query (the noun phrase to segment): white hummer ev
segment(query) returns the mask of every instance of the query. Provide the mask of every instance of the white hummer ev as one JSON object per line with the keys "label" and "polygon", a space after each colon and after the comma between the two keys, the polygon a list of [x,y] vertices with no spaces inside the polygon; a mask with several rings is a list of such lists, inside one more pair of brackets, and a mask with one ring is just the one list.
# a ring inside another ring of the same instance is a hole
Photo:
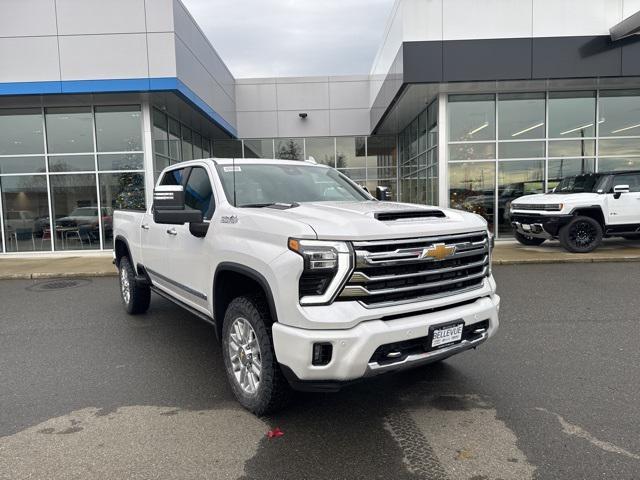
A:
{"label": "white hummer ev", "polygon": [[570,252],[585,253],[594,250],[600,243],[603,237],[619,236],[630,239],[640,239],[640,171],[620,171],[615,172],[590,173],[564,178],[550,193],[524,196],[513,200],[510,207],[510,215],[515,237],[523,245],[541,245],[546,239],[558,238],[562,246]]}
{"label": "white hummer ev", "polygon": [[118,267],[122,300],[128,313],[139,314],[148,310],[152,290],[215,326],[228,378],[239,403],[259,416],[283,404],[291,388],[314,391],[330,391],[357,379],[437,361],[479,345],[493,335],[498,327],[499,300],[491,271],[492,240],[485,220],[475,214],[439,208],[379,201],[335,169],[305,161],[208,159],[185,162],[168,167],[161,174],[154,191],[154,202],[145,212],[117,210],[114,217],[114,261]]}

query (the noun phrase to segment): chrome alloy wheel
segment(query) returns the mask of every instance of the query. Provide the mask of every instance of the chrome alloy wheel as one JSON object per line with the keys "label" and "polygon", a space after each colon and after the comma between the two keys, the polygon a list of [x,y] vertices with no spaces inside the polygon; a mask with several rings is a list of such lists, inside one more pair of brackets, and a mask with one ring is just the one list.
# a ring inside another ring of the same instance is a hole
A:
{"label": "chrome alloy wheel", "polygon": [[228,352],[232,368],[236,381],[245,393],[250,394],[255,394],[262,378],[262,361],[260,349],[256,334],[252,326],[245,318],[239,317],[234,320],[229,331],[228,348]]}
{"label": "chrome alloy wheel", "polygon": [[120,268],[120,278],[121,294],[123,299],[126,304],[129,304],[131,295],[131,290],[129,278],[126,268]]}

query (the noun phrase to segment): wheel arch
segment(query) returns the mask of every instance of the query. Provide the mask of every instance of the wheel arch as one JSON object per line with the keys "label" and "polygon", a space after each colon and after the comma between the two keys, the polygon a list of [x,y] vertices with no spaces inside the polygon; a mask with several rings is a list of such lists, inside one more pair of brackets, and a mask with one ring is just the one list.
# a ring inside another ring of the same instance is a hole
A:
{"label": "wheel arch", "polygon": [[597,221],[600,225],[604,231],[606,227],[605,219],[604,214],[601,207],[597,205],[586,207],[578,207],[574,209],[571,213],[574,217],[581,216],[585,216],[593,219]]}
{"label": "wheel arch", "polygon": [[117,235],[114,239],[115,265],[119,266],[120,259],[124,257],[128,257],[135,269],[135,267],[131,254],[131,250],[128,242],[126,238],[121,235]]}
{"label": "wheel arch", "polygon": [[251,268],[244,265],[232,262],[222,262],[217,267],[214,275],[213,286],[213,294],[212,298],[213,316],[218,331],[221,335],[224,314],[229,303],[236,297],[243,294],[259,292],[265,296],[271,317],[274,323],[278,320],[273,293],[269,284],[265,277],[259,272]]}

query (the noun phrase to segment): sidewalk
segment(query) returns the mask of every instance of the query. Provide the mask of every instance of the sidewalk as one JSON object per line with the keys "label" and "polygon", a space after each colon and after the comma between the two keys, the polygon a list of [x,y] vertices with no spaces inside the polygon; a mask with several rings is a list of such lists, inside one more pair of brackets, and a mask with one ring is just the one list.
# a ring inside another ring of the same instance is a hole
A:
{"label": "sidewalk", "polygon": [[[640,261],[640,241],[633,242],[615,239],[606,239],[601,247],[588,254],[571,254],[562,249],[558,242],[550,241],[538,247],[529,247],[523,246],[514,241],[498,242],[495,249],[493,260],[494,265],[538,264],[563,263],[621,262],[632,261]],[[110,252],[92,255],[60,256],[49,255],[36,258],[29,258],[14,256],[7,256],[0,259],[0,279],[37,279],[67,277],[84,277],[113,276],[117,275]]]}

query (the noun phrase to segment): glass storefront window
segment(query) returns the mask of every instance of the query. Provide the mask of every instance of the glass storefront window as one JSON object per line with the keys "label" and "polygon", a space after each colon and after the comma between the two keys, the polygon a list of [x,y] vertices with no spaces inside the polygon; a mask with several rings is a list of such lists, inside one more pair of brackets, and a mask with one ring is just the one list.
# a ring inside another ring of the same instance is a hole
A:
{"label": "glass storefront window", "polygon": [[498,161],[498,209],[497,213],[498,231],[499,235],[504,236],[510,236],[512,233],[510,215],[510,206],[512,201],[517,198],[526,195],[544,193],[544,166],[545,162],[542,160],[527,160],[525,161]]}
{"label": "glass storefront window", "polygon": [[307,159],[313,157],[317,163],[319,163],[335,167],[335,143],[333,137],[324,138],[320,137],[320,138],[306,138],[305,150]]}
{"label": "glass storefront window", "polygon": [[274,158],[273,145],[273,139],[250,139],[248,140],[244,140],[244,158],[264,158],[269,159]]}
{"label": "glass storefront window", "polygon": [[495,139],[495,100],[494,95],[449,95],[449,141],[466,141],[489,140]]}
{"label": "glass storefront window", "polygon": [[213,140],[213,153],[214,157],[221,158],[242,158],[242,143],[240,140],[228,139],[224,139],[220,140]]}
{"label": "glass storefront window", "polygon": [[44,152],[44,142],[42,112],[40,108],[29,108],[25,109],[0,109],[0,155],[40,154]]}
{"label": "glass storefront window", "polygon": [[103,152],[138,151],[142,151],[142,138],[141,115],[140,106],[136,105],[130,106],[95,106],[96,137],[97,150]]}
{"label": "glass storefront window", "polygon": [[549,92],[549,99],[548,109],[549,121],[549,138],[572,138],[591,137],[595,136],[595,121],[596,99],[595,92],[589,91],[582,91],[578,92]]}
{"label": "glass storefront window", "polygon": [[524,94],[516,93],[514,94],[500,94],[498,98],[499,140],[512,140],[537,139],[545,137],[545,93]]}
{"label": "glass storefront window", "polygon": [[103,242],[104,248],[112,248],[113,241],[112,217],[114,209],[125,209],[145,211],[145,196],[144,173],[108,173],[99,175],[100,193],[100,198],[103,211],[102,226]]}
{"label": "glass storefront window", "polygon": [[18,176],[0,177],[0,189],[2,196],[4,231],[7,252],[17,252],[51,250],[47,188],[46,177],[42,175],[30,175],[28,176]]}
{"label": "glass storefront window", "polygon": [[418,152],[424,152],[427,147],[427,112],[425,109],[418,117]]}
{"label": "glass storefront window", "polygon": [[152,132],[154,151],[157,154],[168,156],[168,144],[167,121],[167,115],[155,109],[153,111],[153,128]]}
{"label": "glass storefront window", "polygon": [[495,159],[496,155],[495,143],[491,142],[492,143],[471,143],[449,144],[449,160],[474,160]]}
{"label": "glass storefront window", "polygon": [[[394,170],[397,165],[396,144],[396,138],[393,136],[371,136],[367,138],[367,168],[375,168],[386,167]],[[392,174],[395,178],[396,173]]]}
{"label": "glass storefront window", "polygon": [[181,146],[181,151],[182,153],[181,158],[183,161],[192,160],[193,158],[192,132],[192,130],[188,128],[183,125],[181,128],[181,139],[182,137]]}
{"label": "glass storefront window", "polygon": [[591,156],[595,155],[595,140],[558,140],[556,141],[549,141],[549,147],[548,157],[574,157]]}
{"label": "glass storefront window", "polygon": [[374,180],[369,179],[364,184],[369,191],[371,195],[375,196],[377,186],[387,187],[387,191],[390,196],[391,201],[398,201],[396,187],[397,189],[397,184],[395,179],[381,180],[380,179]]}
{"label": "glass storefront window", "polygon": [[366,180],[366,168],[354,168],[350,169],[340,169],[338,170],[352,180],[359,184],[363,184]]}
{"label": "glass storefront window", "polygon": [[533,158],[544,157],[545,155],[545,142],[500,142],[498,149],[498,158],[503,159]]}
{"label": "glass storefront window", "polygon": [[548,182],[547,189],[550,190],[554,188],[559,182],[563,178],[591,172],[595,171],[595,160],[592,158],[574,158],[572,159],[554,159],[548,161]]}
{"label": "glass storefront window", "polygon": [[[181,156],[180,123],[172,118],[168,118],[168,153],[170,158],[175,162],[181,161]],[[163,153],[161,152],[155,152],[158,153]]]}
{"label": "glass storefront window", "polygon": [[202,153],[202,136],[195,132],[193,134],[193,151],[194,159],[199,159],[203,158]]}
{"label": "glass storefront window", "polygon": [[640,136],[640,90],[612,90],[610,91],[601,91],[600,98],[600,102],[599,136],[603,137],[608,136]]}
{"label": "glass storefront window", "polygon": [[275,140],[275,148],[276,158],[288,160],[303,160],[304,148],[303,139],[299,138],[280,138]]}
{"label": "glass storefront window", "polygon": [[617,139],[601,139],[599,142],[599,156],[635,156],[640,155],[640,138],[621,138]]}
{"label": "glass storefront window", "polygon": [[95,170],[95,160],[93,155],[68,155],[64,156],[48,156],[49,166],[49,172],[69,172],[90,171]]}
{"label": "glass storefront window", "polygon": [[[99,249],[99,239],[99,217],[95,174],[73,174],[71,175],[52,175],[50,179],[53,215],[53,235],[55,250]],[[102,207],[102,220],[110,223],[111,213],[109,207]]]}
{"label": "glass storefront window", "polygon": [[98,170],[141,170],[144,168],[143,161],[143,154],[139,153],[132,153],[128,154],[98,154]]}
{"label": "glass storefront window", "polygon": [[632,170],[640,170],[640,158],[600,158],[598,161],[598,171],[604,172],[609,171]]}
{"label": "glass storefront window", "polygon": [[495,162],[464,162],[449,164],[449,198],[451,208],[455,208],[473,212],[483,216],[489,223],[489,229],[493,230],[495,190]]}
{"label": "glass storefront window", "polygon": [[0,174],[27,173],[40,173],[45,172],[45,158],[42,156],[30,156],[26,157],[0,157]]}
{"label": "glass storefront window", "polygon": [[54,108],[47,108],[45,112],[47,136],[48,153],[69,153],[94,152],[94,147],[92,127],[92,113],[90,107],[56,107]]}
{"label": "glass storefront window", "polygon": [[336,137],[336,164],[337,168],[366,168],[366,160],[365,137]]}

